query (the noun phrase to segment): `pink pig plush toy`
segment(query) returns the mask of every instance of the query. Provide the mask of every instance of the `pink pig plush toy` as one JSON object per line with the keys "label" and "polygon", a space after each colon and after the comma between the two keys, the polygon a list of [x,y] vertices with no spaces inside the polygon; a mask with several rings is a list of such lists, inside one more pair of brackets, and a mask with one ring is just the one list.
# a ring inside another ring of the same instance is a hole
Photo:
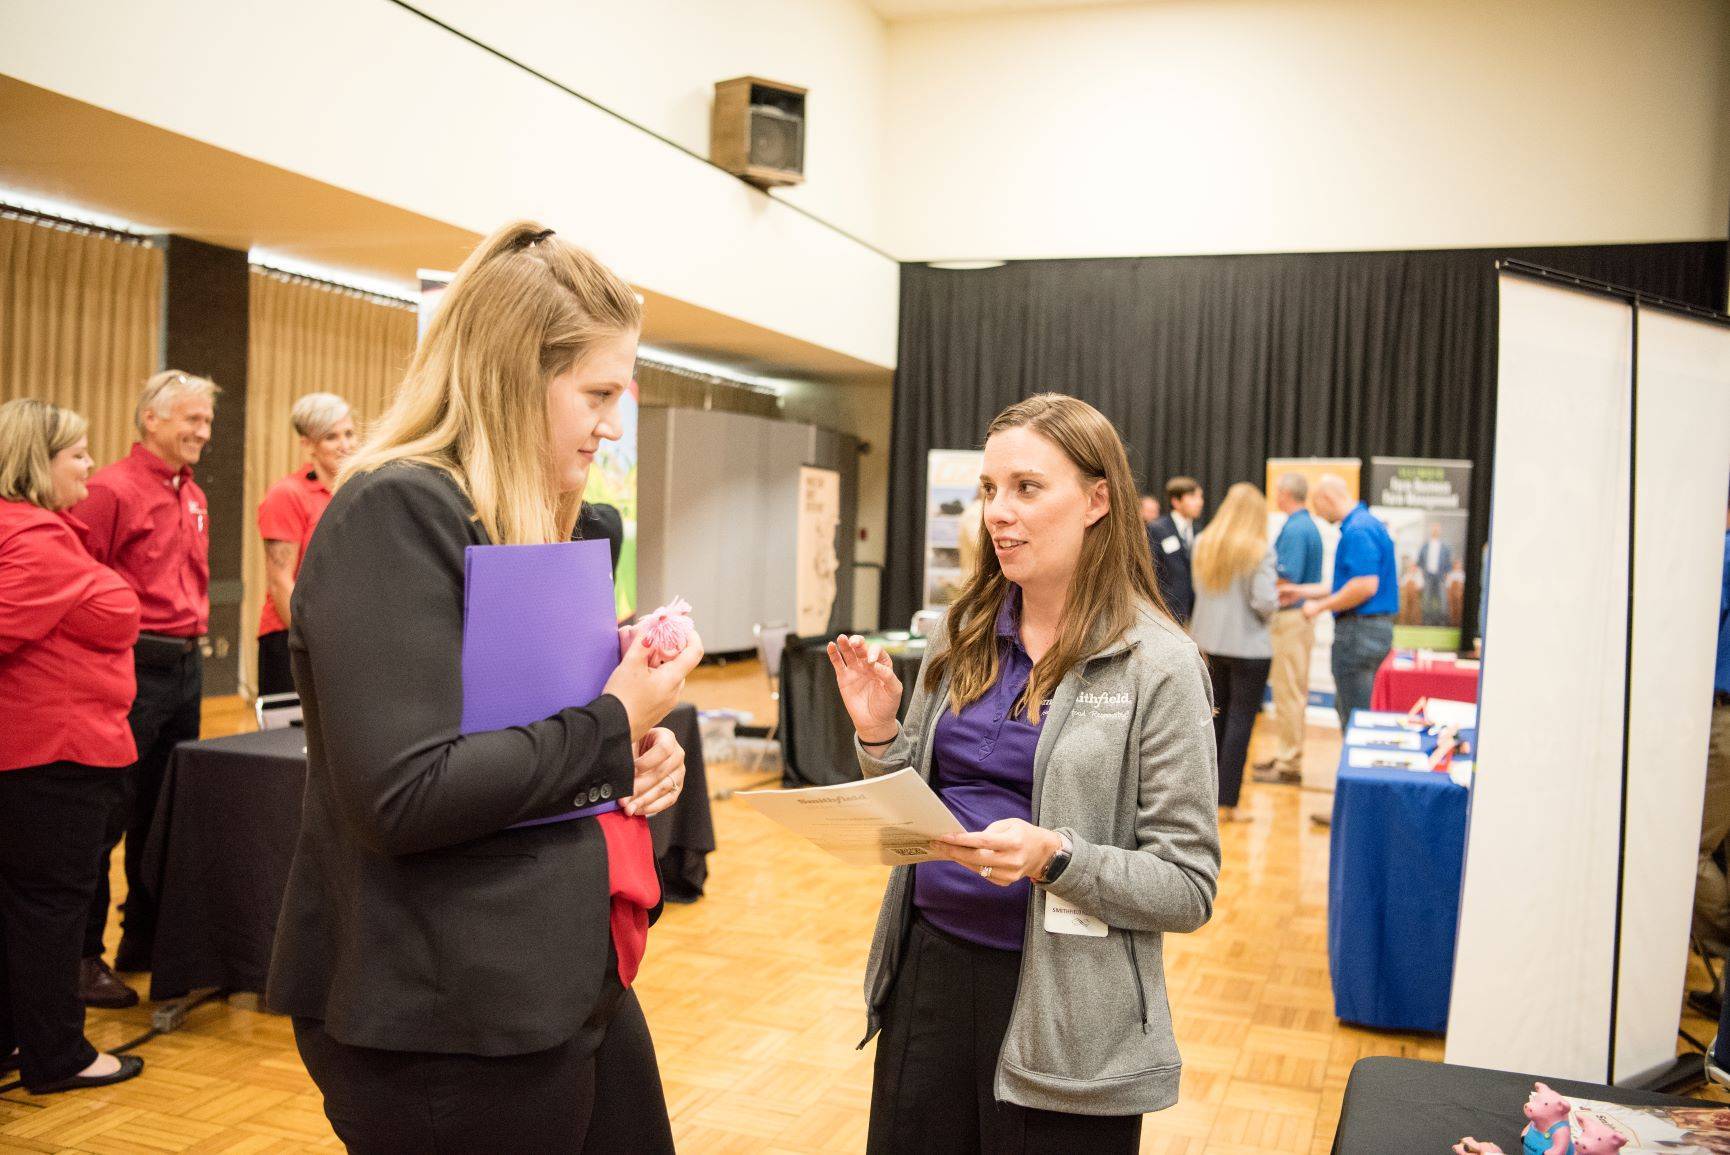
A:
{"label": "pink pig plush toy", "polygon": [[[1543,1082],[1537,1082],[1522,1111],[1529,1121],[1522,1133],[1522,1155],[1576,1155],[1576,1148],[1571,1136],[1569,1121],[1570,1106],[1568,1101]],[[1452,1148],[1456,1155],[1505,1155],[1499,1146],[1466,1137]],[[1615,1147],[1605,1146],[1598,1149],[1609,1153],[1619,1147],[1619,1142]]]}
{"label": "pink pig plush toy", "polygon": [[679,655],[688,643],[694,628],[690,615],[692,606],[682,598],[676,596],[672,601],[648,614],[633,625],[621,630],[621,656],[637,636],[646,639],[651,647],[650,667],[655,668]]}
{"label": "pink pig plush toy", "polygon": [[1582,1111],[1579,1116],[1577,1132],[1573,1139],[1573,1149],[1576,1155],[1613,1155],[1628,1143],[1628,1139],[1592,1114]]}

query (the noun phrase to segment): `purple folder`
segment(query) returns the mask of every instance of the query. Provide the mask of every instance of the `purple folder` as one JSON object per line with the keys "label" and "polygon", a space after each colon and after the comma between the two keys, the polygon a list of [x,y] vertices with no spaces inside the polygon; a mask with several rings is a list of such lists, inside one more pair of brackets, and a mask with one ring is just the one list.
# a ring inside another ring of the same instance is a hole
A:
{"label": "purple folder", "polygon": [[[545,545],[471,546],[466,549],[462,664],[464,733],[501,729],[543,720],[568,707],[584,706],[599,696],[620,658],[609,544],[602,539]],[[526,826],[578,818],[617,808],[617,800],[520,825]]]}

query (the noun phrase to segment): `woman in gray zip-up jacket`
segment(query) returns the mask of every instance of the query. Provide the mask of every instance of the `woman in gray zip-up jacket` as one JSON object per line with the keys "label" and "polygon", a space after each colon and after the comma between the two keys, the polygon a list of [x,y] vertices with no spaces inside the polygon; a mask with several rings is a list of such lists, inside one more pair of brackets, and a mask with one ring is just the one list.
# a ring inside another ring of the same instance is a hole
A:
{"label": "woman in gray zip-up jacket", "polygon": [[980,565],[933,637],[904,724],[895,723],[901,688],[886,657],[845,636],[829,647],[843,696],[858,731],[859,761],[867,776],[913,765],[971,832],[932,844],[932,860],[893,871],[876,928],[866,980],[868,1038],[879,1030],[869,1144],[871,1152],[1136,1151],[1142,1114],[1177,1102],[1180,1066],[1162,972],[1162,934],[1199,929],[1211,915],[1219,864],[1212,709],[1206,673],[1196,648],[1160,605],[1125,453],[1114,428],[1091,405],[1048,393],[1014,404],[991,424],[985,447]]}

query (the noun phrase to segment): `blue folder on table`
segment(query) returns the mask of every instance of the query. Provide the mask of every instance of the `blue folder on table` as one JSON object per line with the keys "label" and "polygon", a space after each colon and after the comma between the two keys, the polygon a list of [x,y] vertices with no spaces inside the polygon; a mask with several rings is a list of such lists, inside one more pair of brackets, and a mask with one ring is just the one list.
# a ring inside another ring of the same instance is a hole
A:
{"label": "blue folder on table", "polygon": [[[600,696],[620,657],[609,546],[603,539],[543,545],[471,546],[466,549],[462,658],[463,704],[461,728],[464,733],[501,729],[543,720],[570,706],[583,706]],[[520,826],[581,817],[618,807],[614,801]]]}

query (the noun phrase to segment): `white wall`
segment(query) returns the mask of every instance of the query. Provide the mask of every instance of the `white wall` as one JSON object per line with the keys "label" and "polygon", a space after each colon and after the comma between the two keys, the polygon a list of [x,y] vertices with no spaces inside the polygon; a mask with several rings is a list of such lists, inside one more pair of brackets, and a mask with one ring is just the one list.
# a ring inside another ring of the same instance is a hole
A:
{"label": "white wall", "polygon": [[[0,0],[0,73],[483,234],[512,216],[533,215],[583,242],[635,284],[881,366],[894,365],[898,272],[894,262],[384,0],[150,0],[122,5],[101,0]],[[570,58],[655,70],[655,53],[573,33]]]}
{"label": "white wall", "polygon": [[417,0],[417,7],[698,154],[707,157],[714,82],[750,74],[809,88],[806,184],[774,192],[870,242],[879,239],[882,91],[887,71],[887,28],[865,0],[730,0],[725,4],[688,0],[633,0],[627,3],[562,3],[545,0]]}
{"label": "white wall", "polygon": [[1170,0],[1165,2],[916,21],[891,25],[885,223],[888,249],[907,260],[1631,242],[1724,237],[1730,209],[1730,4],[1719,0]]}

